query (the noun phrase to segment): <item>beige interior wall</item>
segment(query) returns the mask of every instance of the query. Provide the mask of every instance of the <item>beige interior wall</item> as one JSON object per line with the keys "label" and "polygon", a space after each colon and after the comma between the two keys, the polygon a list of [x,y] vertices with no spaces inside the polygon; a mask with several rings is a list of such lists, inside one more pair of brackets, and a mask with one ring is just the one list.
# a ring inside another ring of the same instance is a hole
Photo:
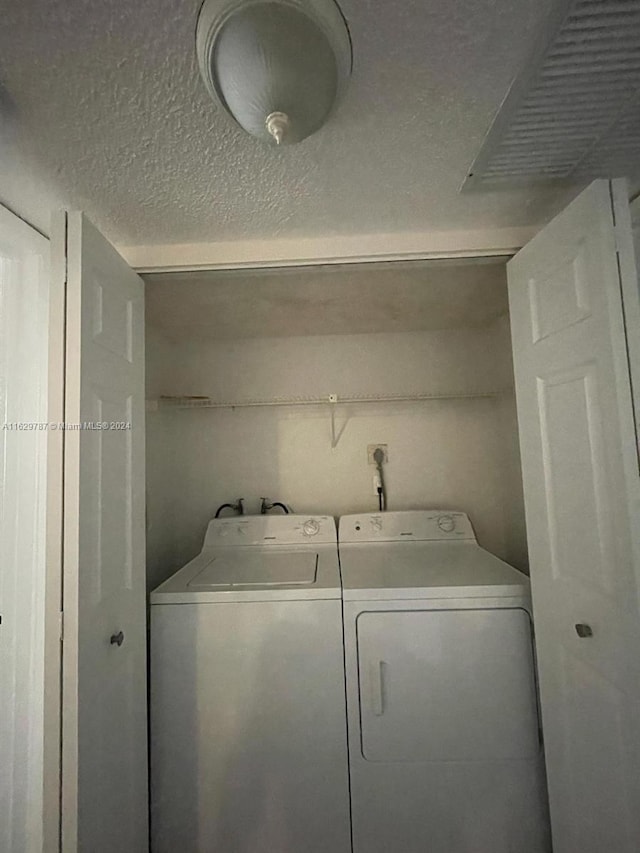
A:
{"label": "beige interior wall", "polygon": [[427,393],[468,395],[496,392],[497,397],[347,405],[337,409],[337,428],[342,433],[336,448],[331,448],[329,406],[149,411],[147,452],[149,586],[157,584],[199,551],[207,522],[221,503],[243,497],[250,512],[257,511],[261,495],[288,503],[298,512],[336,515],[376,509],[371,467],[367,464],[367,443],[388,443],[389,461],[386,470],[389,509],[434,508],[468,511],[481,544],[524,569],[526,556],[510,347],[505,321],[486,329],[387,334],[169,343],[151,329],[148,335],[148,395],[207,395],[227,402],[297,396],[306,397]]}

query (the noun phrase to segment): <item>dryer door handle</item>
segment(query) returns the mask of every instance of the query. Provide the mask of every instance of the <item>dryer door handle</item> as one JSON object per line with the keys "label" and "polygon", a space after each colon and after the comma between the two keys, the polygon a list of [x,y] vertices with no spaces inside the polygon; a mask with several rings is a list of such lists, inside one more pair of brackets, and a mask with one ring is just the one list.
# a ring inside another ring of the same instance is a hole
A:
{"label": "dryer door handle", "polygon": [[379,660],[371,665],[371,687],[372,711],[375,716],[382,716],[384,712],[384,701],[385,697],[384,680],[384,676],[386,665],[385,661]]}

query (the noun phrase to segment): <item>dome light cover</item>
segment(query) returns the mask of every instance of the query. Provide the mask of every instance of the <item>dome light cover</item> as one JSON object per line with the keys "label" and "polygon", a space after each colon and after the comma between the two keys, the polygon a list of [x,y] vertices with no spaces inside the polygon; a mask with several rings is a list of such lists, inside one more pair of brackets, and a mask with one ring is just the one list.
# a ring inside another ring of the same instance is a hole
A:
{"label": "dome light cover", "polygon": [[204,0],[197,23],[196,44],[199,69],[209,92],[249,134],[275,145],[290,144],[301,141],[319,129],[326,121],[334,105],[342,95],[351,72],[352,62],[351,44],[346,22],[334,0]]}

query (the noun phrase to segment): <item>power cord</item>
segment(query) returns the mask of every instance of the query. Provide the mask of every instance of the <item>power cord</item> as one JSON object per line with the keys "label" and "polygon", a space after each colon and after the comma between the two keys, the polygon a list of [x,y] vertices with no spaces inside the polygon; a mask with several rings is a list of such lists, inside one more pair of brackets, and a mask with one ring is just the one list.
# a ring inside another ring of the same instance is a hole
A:
{"label": "power cord", "polygon": [[387,501],[383,470],[384,454],[383,450],[378,447],[373,454],[373,458],[376,466],[378,481],[377,489],[379,508],[380,511],[386,511],[387,507]]}

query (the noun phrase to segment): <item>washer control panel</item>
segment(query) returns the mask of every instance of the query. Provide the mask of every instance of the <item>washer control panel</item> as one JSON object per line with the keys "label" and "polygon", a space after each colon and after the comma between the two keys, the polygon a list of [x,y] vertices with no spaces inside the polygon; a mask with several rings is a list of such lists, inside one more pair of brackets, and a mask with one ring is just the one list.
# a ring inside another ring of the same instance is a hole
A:
{"label": "washer control panel", "polygon": [[335,519],[330,516],[311,516],[292,514],[285,515],[265,515],[229,517],[210,520],[208,527],[203,548],[255,545],[265,546],[272,545],[284,545],[325,544],[336,543],[337,537]]}
{"label": "washer control panel", "polygon": [[349,543],[383,541],[434,541],[459,540],[476,541],[472,526],[467,515],[463,512],[444,510],[431,510],[427,511],[404,511],[342,516],[339,521],[339,543]]}

